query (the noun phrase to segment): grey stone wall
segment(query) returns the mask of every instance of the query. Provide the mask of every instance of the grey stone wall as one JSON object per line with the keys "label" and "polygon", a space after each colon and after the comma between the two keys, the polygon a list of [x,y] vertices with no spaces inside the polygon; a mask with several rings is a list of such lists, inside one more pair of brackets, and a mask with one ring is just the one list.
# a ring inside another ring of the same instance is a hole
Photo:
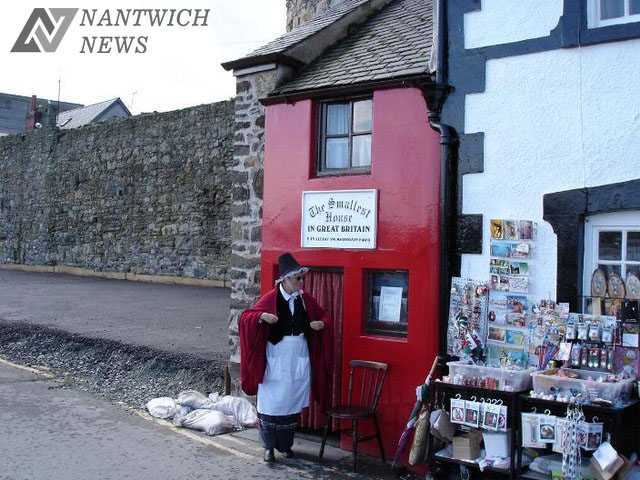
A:
{"label": "grey stone wall", "polygon": [[345,0],[286,0],[287,14],[287,32],[297,26],[307,22],[328,8]]}
{"label": "grey stone wall", "polygon": [[270,70],[237,77],[237,94],[235,102],[235,119],[234,160],[231,174],[232,188],[232,213],[231,234],[232,238],[230,266],[231,282],[230,341],[232,350],[230,364],[232,391],[236,394],[240,393],[238,386],[240,356],[237,320],[240,312],[249,307],[258,299],[260,292],[260,262],[262,242],[262,222],[265,108],[258,101],[275,88],[280,72],[279,70]]}
{"label": "grey stone wall", "polygon": [[0,262],[30,265],[67,265],[98,271],[129,272],[144,275],[163,275],[215,280],[228,280],[231,233],[230,174],[233,157],[234,102],[221,102],[167,113],[150,114],[114,120],[65,131],[52,128],[0,138]]}

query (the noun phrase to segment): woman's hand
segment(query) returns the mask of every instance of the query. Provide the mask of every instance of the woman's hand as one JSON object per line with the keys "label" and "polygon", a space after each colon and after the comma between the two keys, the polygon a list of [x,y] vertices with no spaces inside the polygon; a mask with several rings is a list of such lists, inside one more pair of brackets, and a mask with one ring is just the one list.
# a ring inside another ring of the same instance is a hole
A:
{"label": "woman's hand", "polygon": [[316,331],[322,330],[324,327],[324,322],[322,321],[313,321],[309,324],[312,329]]}
{"label": "woman's hand", "polygon": [[278,317],[275,315],[265,312],[263,312],[260,317],[261,319],[262,320],[270,324],[274,324],[278,321]]}

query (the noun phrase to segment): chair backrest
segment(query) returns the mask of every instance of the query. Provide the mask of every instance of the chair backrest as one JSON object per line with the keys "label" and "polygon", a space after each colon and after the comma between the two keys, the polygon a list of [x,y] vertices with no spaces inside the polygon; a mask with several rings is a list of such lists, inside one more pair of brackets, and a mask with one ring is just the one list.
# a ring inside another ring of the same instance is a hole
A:
{"label": "chair backrest", "polygon": [[[368,407],[375,411],[380,397],[388,366],[384,363],[360,360],[352,360],[350,363],[350,374],[347,400],[349,405],[354,405]],[[359,395],[357,399],[353,399],[354,388],[354,375],[361,383],[360,387],[356,386],[355,392],[357,396],[359,389]]]}

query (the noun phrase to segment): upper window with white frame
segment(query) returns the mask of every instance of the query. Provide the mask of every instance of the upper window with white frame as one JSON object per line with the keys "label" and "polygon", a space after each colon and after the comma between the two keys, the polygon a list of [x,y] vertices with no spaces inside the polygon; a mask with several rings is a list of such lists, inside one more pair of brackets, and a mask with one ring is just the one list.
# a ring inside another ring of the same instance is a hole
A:
{"label": "upper window with white frame", "polygon": [[369,173],[371,168],[371,150],[373,119],[373,100],[369,98],[343,101],[324,102],[320,104],[319,133],[319,144],[318,175]]}
{"label": "upper window with white frame", "polygon": [[605,214],[601,214],[590,216],[585,219],[584,268],[583,292],[590,292],[591,277],[595,269],[599,268],[609,275],[615,273],[625,280],[630,273],[640,278],[640,211],[624,211]]}
{"label": "upper window with white frame", "polygon": [[597,28],[607,26],[636,22],[640,22],[640,0],[588,0],[587,4],[588,8],[587,15],[589,28]]}

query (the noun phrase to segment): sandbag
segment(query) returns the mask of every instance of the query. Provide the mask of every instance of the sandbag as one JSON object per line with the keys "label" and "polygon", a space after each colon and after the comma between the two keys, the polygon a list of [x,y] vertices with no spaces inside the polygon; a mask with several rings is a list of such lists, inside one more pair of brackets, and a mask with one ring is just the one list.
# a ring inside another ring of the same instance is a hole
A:
{"label": "sandbag", "polygon": [[203,394],[197,391],[193,390],[188,390],[180,393],[175,401],[177,404],[189,406],[193,408],[194,410],[199,409],[211,409],[216,402],[213,401]]}
{"label": "sandbag", "polygon": [[187,405],[183,405],[175,404],[178,406],[178,410],[177,414],[186,415],[194,410],[193,407]]}
{"label": "sandbag", "polygon": [[189,428],[202,431],[209,435],[215,435],[228,432],[237,429],[238,425],[234,418],[226,415],[221,412],[216,410],[201,409],[197,409],[185,415],[176,414],[173,421],[175,426]]}
{"label": "sandbag", "polygon": [[170,397],[159,397],[151,400],[147,402],[146,407],[150,415],[154,417],[163,419],[172,418],[179,412],[180,406]]}
{"label": "sandbag", "polygon": [[210,400],[218,399],[212,408],[221,412],[227,415],[233,416],[243,427],[251,427],[256,425],[258,421],[257,412],[256,408],[246,399],[229,395],[221,397],[218,393],[213,393],[209,395]]}

